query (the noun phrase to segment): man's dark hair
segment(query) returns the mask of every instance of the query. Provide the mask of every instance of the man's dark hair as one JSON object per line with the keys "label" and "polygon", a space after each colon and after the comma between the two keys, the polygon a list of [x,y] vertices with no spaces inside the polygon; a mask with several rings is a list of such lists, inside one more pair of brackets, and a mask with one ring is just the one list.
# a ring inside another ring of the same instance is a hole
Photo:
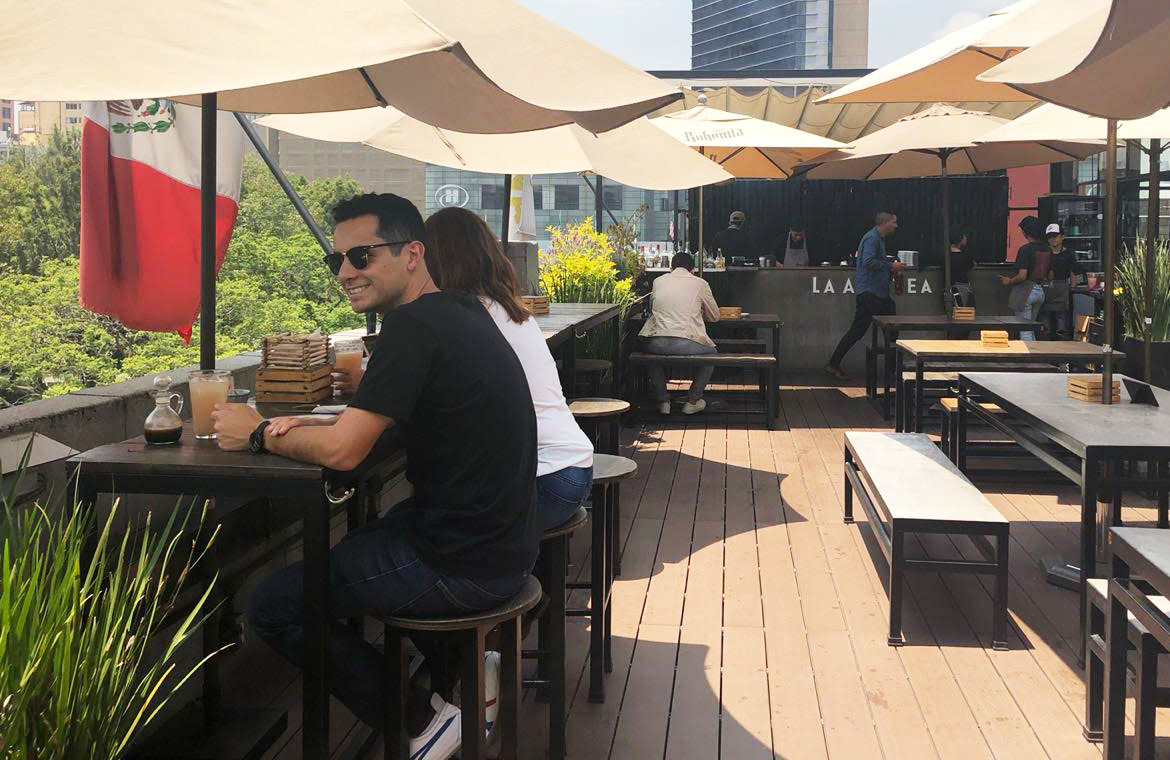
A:
{"label": "man's dark hair", "polygon": [[963,229],[955,229],[950,232],[950,244],[954,246],[958,245],[964,237],[968,235],[967,231]]}
{"label": "man's dark hair", "polygon": [[896,214],[886,211],[880,211],[875,214],[874,221],[874,226],[881,226],[897,216]]}
{"label": "man's dark hair", "polygon": [[1029,215],[1023,218],[1019,223],[1019,229],[1028,237],[1034,240],[1044,238],[1044,227],[1037,217]]}
{"label": "man's dark hair", "polygon": [[694,259],[692,255],[681,251],[674,254],[671,261],[671,268],[673,269],[681,267],[689,270],[694,268]]}
{"label": "man's dark hair", "polygon": [[804,232],[805,228],[804,224],[798,221],[790,223],[788,228],[790,232]]}
{"label": "man's dark hair", "polygon": [[337,224],[368,215],[373,215],[378,219],[377,234],[386,241],[417,241],[425,243],[425,228],[420,212],[411,201],[391,193],[366,193],[339,202],[332,210],[333,222]]}

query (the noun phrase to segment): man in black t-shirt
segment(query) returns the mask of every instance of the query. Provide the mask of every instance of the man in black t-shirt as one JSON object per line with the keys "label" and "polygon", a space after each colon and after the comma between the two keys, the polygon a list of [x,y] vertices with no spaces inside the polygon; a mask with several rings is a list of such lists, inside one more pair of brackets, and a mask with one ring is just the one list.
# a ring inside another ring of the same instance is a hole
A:
{"label": "man in black t-shirt", "polygon": [[[447,616],[496,607],[520,589],[537,558],[540,535],[533,511],[536,462],[536,420],[528,385],[520,362],[478,299],[466,293],[439,291],[425,266],[424,226],[416,207],[398,196],[368,194],[340,203],[334,211],[336,253],[326,257],[356,312],[383,312],[382,328],[365,373],[346,411],[334,419],[312,423],[307,418],[264,420],[249,406],[221,405],[215,413],[219,445],[226,450],[263,450],[340,470],[353,470],[367,457],[379,436],[392,425],[404,434],[408,478],[415,493],[375,523],[347,536],[330,554],[330,602],[337,617],[373,614]],[[336,695],[362,720],[379,727],[383,716],[381,655],[347,627],[335,626],[332,631],[329,681]],[[295,663],[302,658],[302,567],[298,564],[266,578],[253,593],[247,617],[258,634]],[[425,746],[427,759],[447,757],[458,745],[458,710],[434,695],[432,713],[424,708],[415,712],[411,755]],[[488,658],[488,698],[494,703],[493,660]]]}
{"label": "man in black t-shirt", "polygon": [[716,233],[708,248],[708,254],[713,258],[721,253],[726,263],[730,264],[731,257],[743,257],[749,254],[750,244],[746,233],[743,228],[746,222],[746,215],[741,211],[735,211],[730,214],[729,227]]}

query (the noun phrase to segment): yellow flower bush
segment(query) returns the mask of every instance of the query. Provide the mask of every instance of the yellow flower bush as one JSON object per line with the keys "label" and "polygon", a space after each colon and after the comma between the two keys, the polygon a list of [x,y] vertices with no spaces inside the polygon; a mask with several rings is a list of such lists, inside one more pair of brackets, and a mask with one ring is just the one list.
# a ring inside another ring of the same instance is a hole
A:
{"label": "yellow flower bush", "polygon": [[594,231],[592,218],[587,218],[577,224],[547,228],[552,238],[549,250],[540,252],[539,283],[542,293],[556,303],[607,303],[620,304],[624,308],[632,301],[631,280],[619,281],[617,269],[613,261],[615,253],[607,234]]}

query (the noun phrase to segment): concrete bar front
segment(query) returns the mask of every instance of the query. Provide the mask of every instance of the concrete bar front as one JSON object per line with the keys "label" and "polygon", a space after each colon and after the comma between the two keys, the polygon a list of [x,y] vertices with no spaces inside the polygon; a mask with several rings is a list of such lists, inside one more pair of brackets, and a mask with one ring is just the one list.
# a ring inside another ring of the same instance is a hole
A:
{"label": "concrete bar front", "polygon": [[[778,314],[782,321],[780,361],[782,370],[821,369],[852,321],[855,304],[855,268],[851,266],[820,266],[816,267],[742,268],[705,272],[704,276],[709,282],[720,306],[737,306],[748,312]],[[939,314],[943,312],[943,271],[934,267],[917,270],[904,270],[902,292],[894,297],[898,313],[909,315]],[[1012,270],[1010,266],[978,265],[972,276],[977,311],[987,314],[1010,314],[1007,304],[1007,290],[996,277]],[[843,366],[852,375],[861,378],[864,366],[864,349],[861,343],[846,356]]]}

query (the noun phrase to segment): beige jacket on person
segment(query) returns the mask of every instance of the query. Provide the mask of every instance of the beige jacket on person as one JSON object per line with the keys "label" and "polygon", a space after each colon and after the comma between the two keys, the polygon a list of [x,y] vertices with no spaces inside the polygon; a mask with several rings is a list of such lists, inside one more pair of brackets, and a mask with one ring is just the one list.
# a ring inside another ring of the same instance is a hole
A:
{"label": "beige jacket on person", "polygon": [[642,338],[667,337],[684,338],[708,346],[716,345],[707,334],[704,321],[717,321],[719,317],[719,308],[714,298],[709,284],[686,269],[680,267],[654,280],[652,295],[652,314],[639,333]]}

